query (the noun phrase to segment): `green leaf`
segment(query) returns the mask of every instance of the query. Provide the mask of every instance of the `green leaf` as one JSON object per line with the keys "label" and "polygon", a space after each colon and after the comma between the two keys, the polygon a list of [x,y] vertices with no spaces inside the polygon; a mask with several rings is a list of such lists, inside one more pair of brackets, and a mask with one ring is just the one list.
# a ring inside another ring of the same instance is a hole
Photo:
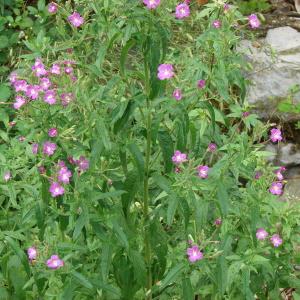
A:
{"label": "green leaf", "polygon": [[227,215],[229,208],[229,198],[227,190],[225,185],[221,180],[218,184],[217,189],[217,199],[219,203],[221,210],[222,215],[225,216]]}
{"label": "green leaf", "polygon": [[86,288],[92,290],[94,288],[91,282],[84,276],[80,273],[79,273],[76,271],[72,270],[71,272],[71,276],[78,281],[78,283],[85,287]]}
{"label": "green leaf", "polygon": [[158,138],[159,144],[161,148],[164,161],[165,169],[165,173],[169,173],[171,172],[173,168],[173,164],[171,158],[174,153],[174,148],[173,141],[170,135],[167,131],[163,130],[159,130],[158,134]]}
{"label": "green leaf", "polygon": [[86,226],[89,222],[89,215],[86,207],[83,207],[82,211],[80,215],[75,224],[75,226],[73,234],[73,239],[76,240],[79,236],[84,226]]}
{"label": "green leaf", "polygon": [[215,126],[216,122],[215,113],[213,106],[208,102],[207,101],[203,102],[205,101],[200,101],[199,104],[200,107],[203,108],[207,109],[210,115],[212,124],[213,132],[214,134],[215,130]]}
{"label": "green leaf", "polygon": [[8,46],[9,42],[8,38],[6,38],[8,37],[4,35],[0,35],[0,49],[6,48]]}
{"label": "green leaf", "polygon": [[96,125],[97,133],[99,137],[103,143],[104,146],[107,151],[111,151],[111,144],[109,134],[103,119],[98,119]]}
{"label": "green leaf", "polygon": [[123,230],[117,222],[115,219],[113,222],[113,229],[116,234],[117,238],[118,237],[120,244],[126,248],[127,250],[129,247],[129,243],[126,235]]}
{"label": "green leaf", "polygon": [[144,166],[144,162],[143,155],[136,144],[132,143],[129,146],[128,144],[128,148],[134,159],[134,163],[137,169],[139,176],[139,180],[142,181],[144,177],[144,171],[145,173]]}
{"label": "green leaf", "polygon": [[161,290],[168,286],[170,284],[174,282],[178,277],[185,269],[185,264],[183,263],[179,263],[168,272],[166,276],[162,279],[160,286],[159,284],[159,289],[161,289]]}
{"label": "green leaf", "polygon": [[112,251],[112,245],[108,242],[103,245],[101,256],[101,262],[100,264],[101,272],[103,283],[106,283],[108,278],[109,270],[111,265]]}
{"label": "green leaf", "polygon": [[228,272],[227,263],[224,256],[220,256],[217,260],[217,271],[216,269],[217,275],[217,287],[220,294],[222,297],[224,294],[226,289],[228,278]]}
{"label": "green leaf", "polygon": [[122,49],[120,59],[120,71],[122,75],[122,76],[126,76],[125,69],[125,65],[129,50],[136,44],[136,41],[133,39],[132,39],[128,41]]}
{"label": "green leaf", "polygon": [[[11,91],[9,87],[3,84],[1,84],[0,87],[0,101],[5,101],[10,98],[11,94]],[[0,46],[1,44],[1,39],[0,41]]]}
{"label": "green leaf", "polygon": [[168,226],[169,225],[171,225],[173,221],[176,211],[178,206],[179,200],[176,195],[175,196],[173,192],[168,199],[167,219]]}
{"label": "green leaf", "polygon": [[182,288],[183,300],[194,300],[194,293],[190,278],[184,278],[182,281]]}
{"label": "green leaf", "polygon": [[38,2],[37,6],[39,11],[43,11],[45,8],[45,0],[38,0]]}

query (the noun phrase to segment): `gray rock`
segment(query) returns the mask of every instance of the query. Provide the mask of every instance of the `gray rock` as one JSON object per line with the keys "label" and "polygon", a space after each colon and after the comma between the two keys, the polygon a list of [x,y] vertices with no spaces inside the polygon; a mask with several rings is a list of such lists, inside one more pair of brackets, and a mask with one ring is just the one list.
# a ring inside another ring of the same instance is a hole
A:
{"label": "gray rock", "polygon": [[[280,27],[268,31],[266,38],[254,43],[248,40],[242,41],[239,50],[245,53],[248,62],[253,66],[253,70],[248,73],[247,76],[251,83],[247,92],[247,101],[256,107],[256,111],[262,118],[268,118],[277,113],[277,104],[288,97],[290,88],[300,84],[300,33],[291,27]],[[300,114],[282,114],[281,117],[286,120],[298,118]],[[293,96],[295,103],[300,103],[300,92]]]}
{"label": "gray rock", "polygon": [[296,144],[291,143],[283,144],[285,143],[276,144],[276,145],[269,143],[271,144],[266,145],[265,150],[270,152],[272,153],[267,159],[275,165],[280,166],[285,166],[290,167],[299,165],[300,167],[300,146]]}

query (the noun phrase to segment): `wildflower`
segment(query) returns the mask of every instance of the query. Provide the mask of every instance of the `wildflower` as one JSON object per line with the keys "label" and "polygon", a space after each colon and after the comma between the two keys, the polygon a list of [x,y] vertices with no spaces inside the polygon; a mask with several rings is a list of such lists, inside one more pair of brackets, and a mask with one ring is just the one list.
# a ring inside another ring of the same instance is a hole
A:
{"label": "wildflower", "polygon": [[21,142],[25,141],[26,138],[23,136],[21,136],[17,139]]}
{"label": "wildflower", "polygon": [[84,22],[84,20],[78,12],[74,12],[73,14],[68,17],[68,21],[75,27],[80,27]]}
{"label": "wildflower", "polygon": [[8,182],[11,178],[12,176],[11,177],[11,172],[9,171],[7,171],[5,172],[3,177],[4,181]]}
{"label": "wildflower", "polygon": [[76,164],[79,168],[79,169],[83,171],[88,169],[89,167],[89,162],[84,156],[80,156],[79,159],[80,160],[76,160]]}
{"label": "wildflower", "polygon": [[198,172],[198,176],[203,179],[207,178],[208,176],[209,167],[205,165],[201,165],[197,167]]}
{"label": "wildflower", "polygon": [[192,262],[192,263],[197,261],[203,259],[203,253],[200,251],[198,246],[196,245],[192,246],[192,247],[187,249],[187,253],[189,261]]}
{"label": "wildflower", "polygon": [[26,100],[21,96],[17,95],[16,98],[16,100],[13,104],[14,109],[19,110],[26,102]]}
{"label": "wildflower", "polygon": [[257,228],[256,234],[256,238],[259,240],[265,240],[267,238],[268,234],[268,232],[266,232],[263,228],[259,228],[258,230]]}
{"label": "wildflower", "polygon": [[272,193],[274,195],[281,195],[283,191],[282,189],[283,187],[282,183],[278,182],[273,182],[269,190],[271,194]]}
{"label": "wildflower", "polygon": [[212,24],[214,28],[218,28],[217,29],[221,27],[221,21],[219,20],[214,20]]}
{"label": "wildflower", "polygon": [[224,4],[223,10],[224,8],[224,13],[227,13],[230,9],[230,5],[226,3],[227,4]]}
{"label": "wildflower", "polygon": [[277,170],[276,169],[275,174],[276,176],[279,181],[282,181],[284,178],[283,174],[281,173],[281,169]]}
{"label": "wildflower", "polygon": [[71,80],[74,82],[78,81],[77,80],[77,77],[75,76],[71,76]]}
{"label": "wildflower", "polygon": [[69,74],[73,73],[73,68],[69,66],[64,68],[65,73],[69,75]]}
{"label": "wildflower", "polygon": [[255,174],[254,178],[258,180],[262,175],[262,172],[261,171],[257,171]]}
{"label": "wildflower", "polygon": [[283,137],[282,139],[282,134],[280,130],[278,128],[275,128],[271,129],[271,131],[270,138],[272,142],[282,141]]}
{"label": "wildflower", "polygon": [[40,174],[45,174],[46,172],[46,170],[44,166],[40,166],[39,165],[38,170]]}
{"label": "wildflower", "polygon": [[26,80],[15,80],[13,83],[13,85],[15,89],[16,93],[17,92],[21,91],[26,92],[28,84],[27,84]]}
{"label": "wildflower", "polygon": [[50,70],[50,73],[58,75],[60,74],[60,66],[57,64],[53,64]]}
{"label": "wildflower", "polygon": [[250,14],[252,15],[248,16],[248,20],[249,24],[252,29],[259,28],[260,26],[260,22],[256,14]]}
{"label": "wildflower", "polygon": [[171,64],[160,64],[158,68],[158,75],[157,75],[160,80],[169,79],[173,77],[174,75],[173,69],[173,65]]}
{"label": "wildflower", "polygon": [[154,9],[160,4],[160,0],[143,0],[143,2],[146,6],[148,9]]}
{"label": "wildflower", "polygon": [[216,226],[220,226],[222,223],[222,219],[221,218],[217,218],[214,223],[215,223]]}
{"label": "wildflower", "polygon": [[52,197],[56,197],[64,194],[65,190],[64,189],[60,184],[56,182],[52,182],[51,186],[50,184],[49,192],[51,193]]}
{"label": "wildflower", "polygon": [[7,124],[11,127],[12,127],[16,125],[16,122],[14,121],[12,121]]}
{"label": "wildflower", "polygon": [[35,156],[38,152],[39,145],[37,143],[33,143],[35,144],[32,144],[32,152]]}
{"label": "wildflower", "polygon": [[63,183],[68,184],[70,181],[70,177],[72,177],[72,173],[67,167],[63,167],[59,170],[58,175],[58,181],[62,182]]}
{"label": "wildflower", "polygon": [[49,89],[51,85],[51,81],[46,77],[42,78],[40,80],[40,87],[43,88],[41,89],[45,91]]}
{"label": "wildflower", "polygon": [[49,104],[52,105],[56,103],[56,92],[53,90],[47,90],[44,95],[44,101]]}
{"label": "wildflower", "polygon": [[176,88],[173,93],[173,97],[178,101],[182,99],[182,93],[180,89]]}
{"label": "wildflower", "polygon": [[248,117],[250,114],[247,110],[246,112],[243,112],[242,115],[244,118]]}
{"label": "wildflower", "polygon": [[46,141],[43,145],[43,153],[48,156],[52,156],[56,150],[57,147],[55,143],[52,143],[48,141]]}
{"label": "wildflower", "polygon": [[208,151],[211,152],[215,152],[217,148],[217,145],[214,143],[210,143],[208,146]]}
{"label": "wildflower", "polygon": [[68,156],[68,158],[67,158],[70,164],[76,164],[76,162],[72,156]]}
{"label": "wildflower", "polygon": [[52,14],[55,14],[57,12],[58,8],[57,4],[53,2],[51,2],[48,6],[48,12]]}
{"label": "wildflower", "polygon": [[14,70],[9,76],[9,80],[11,84],[14,84],[17,80],[17,74]]}
{"label": "wildflower", "polygon": [[174,155],[172,157],[172,162],[177,165],[178,164],[180,164],[187,161],[187,155],[184,153],[182,153],[178,150],[177,149],[174,153]]}
{"label": "wildflower", "polygon": [[270,239],[270,240],[274,247],[279,247],[283,242],[283,241],[278,234],[274,234]]}
{"label": "wildflower", "polygon": [[50,128],[48,131],[48,136],[51,137],[56,137],[58,133],[58,132],[57,128]]}
{"label": "wildflower", "polygon": [[36,59],[35,63],[32,67],[32,70],[36,73],[34,74],[38,77],[47,75],[47,70],[46,72],[45,67],[41,60],[42,59]]}
{"label": "wildflower", "polygon": [[199,87],[197,88],[203,89],[205,86],[206,85],[206,81],[202,79],[203,80],[198,80],[197,86]]}
{"label": "wildflower", "polygon": [[64,261],[60,259],[58,255],[52,255],[47,261],[47,263],[46,263],[49,268],[54,269],[59,269],[59,268],[64,266]]}
{"label": "wildflower", "polygon": [[190,12],[189,5],[185,3],[182,3],[176,6],[176,8],[175,15],[177,19],[182,19],[189,16],[190,14]]}
{"label": "wildflower", "polygon": [[175,169],[175,173],[178,173],[176,174],[181,173],[181,171],[182,171],[180,167],[176,166]]}
{"label": "wildflower", "polygon": [[31,247],[27,249],[27,250],[28,259],[31,261],[36,259],[37,255],[37,251],[35,247]]}
{"label": "wildflower", "polygon": [[36,85],[28,85],[26,91],[26,96],[32,99],[32,100],[36,100],[39,96],[40,88],[40,86]]}
{"label": "wildflower", "polygon": [[62,105],[65,106],[66,106],[74,99],[74,95],[71,93],[65,93],[61,94]]}

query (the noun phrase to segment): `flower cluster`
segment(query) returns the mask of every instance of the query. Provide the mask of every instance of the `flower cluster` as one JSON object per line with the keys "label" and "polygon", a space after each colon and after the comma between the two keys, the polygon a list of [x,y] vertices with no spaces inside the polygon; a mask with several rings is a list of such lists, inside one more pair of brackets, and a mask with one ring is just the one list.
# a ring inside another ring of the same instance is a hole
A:
{"label": "flower cluster", "polygon": [[203,253],[202,253],[197,245],[195,245],[187,249],[188,260],[193,263],[199,260],[202,260],[203,258]]}
{"label": "flower cluster", "polygon": [[[259,240],[265,240],[268,236],[269,235],[267,231],[263,228],[258,228],[256,232],[256,238]],[[273,245],[275,247],[279,247],[283,242],[283,241],[279,235],[277,234],[275,234],[271,236],[270,241]]]}

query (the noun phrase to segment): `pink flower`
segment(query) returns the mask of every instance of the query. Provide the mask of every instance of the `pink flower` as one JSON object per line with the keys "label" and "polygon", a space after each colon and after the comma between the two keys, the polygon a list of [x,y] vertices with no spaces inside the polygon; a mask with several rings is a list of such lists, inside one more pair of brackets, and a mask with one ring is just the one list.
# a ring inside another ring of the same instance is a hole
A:
{"label": "pink flower", "polygon": [[63,187],[58,183],[57,182],[53,182],[50,187],[49,190],[50,194],[51,192],[52,197],[56,197],[64,194],[65,191]]}
{"label": "pink flower", "polygon": [[68,156],[68,158],[67,158],[70,164],[76,164],[76,162],[72,156]]}
{"label": "pink flower", "polygon": [[37,143],[33,143],[35,144],[32,144],[32,152],[35,156],[38,152],[39,145]]}
{"label": "pink flower", "polygon": [[245,119],[247,117],[251,114],[250,113],[246,111],[247,112],[243,112],[242,115]]}
{"label": "pink flower", "polygon": [[41,60],[42,59],[36,59],[35,63],[32,67],[32,70],[36,73],[34,74],[38,77],[47,75],[47,70],[46,72],[45,67]]}
{"label": "pink flower", "polygon": [[64,68],[65,73],[69,75],[69,74],[73,73],[73,68],[69,66]]}
{"label": "pink flower", "polygon": [[265,240],[267,238],[268,234],[268,232],[266,232],[263,228],[259,228],[258,230],[257,228],[256,234],[256,238],[259,240]]}
{"label": "pink flower", "polygon": [[39,165],[38,170],[40,174],[45,174],[46,172],[46,170],[44,166],[40,166]]}
{"label": "pink flower", "polygon": [[215,223],[216,226],[220,226],[222,223],[222,219],[221,218],[217,218],[214,223]]}
{"label": "pink flower", "polygon": [[282,141],[283,137],[282,139],[282,134],[280,130],[278,128],[275,128],[271,129],[271,131],[270,138],[272,142]]}
{"label": "pink flower", "polygon": [[5,172],[3,177],[4,181],[8,182],[11,178],[12,176],[11,177],[11,172],[9,171],[7,171]]}
{"label": "pink flower", "polygon": [[158,75],[157,75],[160,80],[169,79],[173,77],[174,76],[173,65],[171,64],[160,64],[158,68]]}
{"label": "pink flower", "polygon": [[35,247],[31,247],[27,249],[27,250],[28,259],[31,261],[36,259],[37,255],[37,251]]}
{"label": "pink flower", "polygon": [[160,4],[160,0],[143,0],[143,2],[146,6],[148,9],[154,9]]}
{"label": "pink flower", "polygon": [[276,176],[279,181],[282,181],[284,178],[283,174],[281,173],[281,169],[277,170],[276,169],[275,174]]}
{"label": "pink flower", "polygon": [[206,82],[203,78],[202,80],[198,80],[198,83],[197,84],[198,88],[203,89],[205,87],[206,83]]}
{"label": "pink flower", "polygon": [[43,88],[41,89],[45,91],[49,89],[51,85],[51,81],[46,77],[42,78],[40,80],[40,87]]}
{"label": "pink flower", "polygon": [[60,74],[60,66],[57,64],[53,64],[50,70],[50,73],[58,75]]}
{"label": "pink flower", "polygon": [[52,156],[56,150],[57,146],[55,145],[57,144],[47,141],[43,144],[43,153],[48,156]]}
{"label": "pink flower", "polygon": [[228,4],[224,4],[224,7],[223,8],[225,13],[227,13],[230,9],[230,5]]}
{"label": "pink flower", "polygon": [[8,76],[10,77],[8,77],[11,84],[11,85],[15,83],[17,80],[18,76],[16,72],[14,71]]}
{"label": "pink flower", "polygon": [[72,177],[72,173],[67,167],[63,167],[59,170],[58,175],[58,181],[63,183],[68,184],[70,180],[70,177]]}
{"label": "pink flower", "polygon": [[49,104],[52,105],[56,103],[56,94],[55,90],[49,90],[45,92],[44,97],[44,101]]}
{"label": "pink flower", "polygon": [[214,20],[212,24],[214,28],[218,28],[217,29],[221,27],[221,21],[219,20]]}
{"label": "pink flower", "polygon": [[270,239],[270,240],[274,247],[279,247],[283,242],[283,241],[278,234],[274,234]]}
{"label": "pink flower", "polygon": [[177,166],[175,168],[175,173],[178,173],[176,174],[181,173],[181,168]]}
{"label": "pink flower", "polygon": [[176,8],[175,15],[177,19],[182,19],[187,17],[191,14],[190,13],[189,5],[185,3],[182,3],[176,6]]}
{"label": "pink flower", "polygon": [[182,99],[182,93],[180,89],[176,88],[173,93],[173,97],[178,101]]}
{"label": "pink flower", "polygon": [[205,165],[201,165],[197,167],[198,172],[198,176],[203,179],[207,178],[208,177],[209,167]]}
{"label": "pink flower", "polygon": [[48,136],[51,137],[56,137],[58,133],[58,132],[57,128],[50,128],[48,131]]}
{"label": "pink flower", "polygon": [[58,7],[56,3],[52,2],[48,5],[48,12],[52,14],[56,13],[58,9]]}
{"label": "pink flower", "polygon": [[13,104],[14,109],[19,110],[26,102],[26,101],[23,97],[18,95],[17,97],[16,95],[16,100]]}
{"label": "pink flower", "polygon": [[64,266],[64,261],[60,259],[58,255],[52,255],[47,261],[47,263],[46,263],[49,268],[54,269],[59,269],[59,268]]}
{"label": "pink flower", "polygon": [[21,136],[17,139],[21,142],[25,141],[26,138],[23,136]]}
{"label": "pink flower", "polygon": [[257,171],[255,174],[254,178],[258,180],[262,175],[262,172],[261,171]]}
{"label": "pink flower", "polygon": [[33,100],[35,100],[39,97],[40,87],[41,86],[35,85],[28,85],[27,89],[26,90],[26,96]]}
{"label": "pink flower", "polygon": [[217,148],[217,145],[214,143],[210,143],[208,146],[208,151],[211,152],[215,152]]}
{"label": "pink flower", "polygon": [[80,160],[76,160],[76,164],[79,168],[79,169],[83,171],[88,169],[89,167],[89,162],[84,156],[80,156],[79,159]]}
{"label": "pink flower", "polygon": [[62,105],[65,106],[67,106],[72,100],[73,102],[74,97],[75,96],[71,93],[65,93],[61,94]]}
{"label": "pink flower", "polygon": [[84,20],[78,12],[74,12],[73,14],[68,17],[68,21],[75,27],[80,27],[84,22]]}
{"label": "pink flower", "polygon": [[187,253],[189,261],[192,262],[192,263],[197,261],[203,259],[203,253],[200,251],[198,246],[196,245],[192,246],[192,247],[187,249]]}
{"label": "pink flower", "polygon": [[15,80],[13,84],[14,87],[16,92],[17,92],[21,91],[26,92],[28,84],[27,84],[26,80]]}
{"label": "pink flower", "polygon": [[256,14],[250,14],[252,15],[248,16],[248,20],[250,27],[254,29],[255,28],[259,28],[260,26],[260,22]]}
{"label": "pink flower", "polygon": [[272,193],[274,195],[281,195],[283,191],[282,189],[283,187],[282,183],[278,182],[273,182],[270,188],[269,189],[270,193]]}
{"label": "pink flower", "polygon": [[184,153],[182,153],[178,150],[177,149],[172,157],[172,162],[177,165],[187,161],[187,155]]}

